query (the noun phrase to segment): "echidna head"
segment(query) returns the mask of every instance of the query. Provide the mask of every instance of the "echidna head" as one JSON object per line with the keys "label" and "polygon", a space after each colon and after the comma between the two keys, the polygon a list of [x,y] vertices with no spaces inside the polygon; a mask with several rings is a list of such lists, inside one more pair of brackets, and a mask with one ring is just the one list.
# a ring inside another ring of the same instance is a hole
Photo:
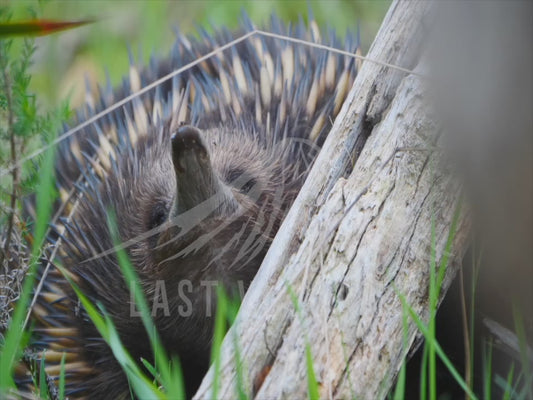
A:
{"label": "echidna head", "polygon": [[[183,294],[178,292],[178,286],[185,281],[198,296],[203,296],[205,289],[221,283],[228,289],[233,290],[238,287],[241,292],[249,286],[296,190],[295,165],[288,162],[287,149],[280,145],[271,147],[260,144],[250,133],[227,127],[215,128],[203,131],[191,126],[182,126],[172,131],[167,127],[149,134],[124,155],[102,184],[99,210],[113,209],[116,215],[117,230],[133,264],[141,276],[146,293],[156,292],[155,286],[162,283],[165,287],[171,312],[183,303]],[[85,231],[105,232],[105,216],[94,215],[95,207],[89,196],[80,213],[80,219],[86,221]],[[82,263],[79,267],[81,277],[93,273]],[[97,235],[94,239],[100,248],[105,235]],[[113,247],[113,243],[108,243],[108,249]],[[201,302],[205,299],[192,299]]]}
{"label": "echidna head", "polygon": [[[296,192],[297,171],[287,156],[289,149],[278,144],[270,147],[260,143],[248,132],[226,127],[202,131],[190,126],[182,126],[172,131],[167,125],[152,130],[134,145],[119,151],[117,158],[100,184],[88,187],[82,200],[75,225],[70,227],[70,251],[65,263],[70,265],[86,294],[101,303],[114,321],[124,343],[138,357],[149,357],[151,350],[138,343],[145,333],[140,319],[131,315],[131,286],[121,275],[113,249],[114,245],[107,223],[108,210],[114,210],[118,235],[139,277],[149,304],[162,306],[152,308],[152,315],[167,350],[180,355],[182,362],[201,364],[201,368],[206,367],[216,305],[216,286],[221,285],[232,294],[242,294],[250,284]],[[83,336],[89,338],[96,336],[93,326],[83,323]],[[93,358],[108,353],[107,348],[92,348]]]}
{"label": "echidna head", "polygon": [[[265,252],[283,217],[284,205],[288,198],[291,184],[282,167],[282,152],[270,155],[268,150],[250,138],[250,134],[240,134],[234,130],[214,129],[203,132],[191,126],[182,126],[175,131],[170,140],[171,155],[174,177],[176,183],[171,205],[165,209],[164,223],[160,226],[151,260],[153,271],[157,276],[171,282],[186,279],[197,285],[206,280],[225,284],[226,288],[239,284],[244,289],[255,274]],[[158,213],[149,228],[160,220]]]}

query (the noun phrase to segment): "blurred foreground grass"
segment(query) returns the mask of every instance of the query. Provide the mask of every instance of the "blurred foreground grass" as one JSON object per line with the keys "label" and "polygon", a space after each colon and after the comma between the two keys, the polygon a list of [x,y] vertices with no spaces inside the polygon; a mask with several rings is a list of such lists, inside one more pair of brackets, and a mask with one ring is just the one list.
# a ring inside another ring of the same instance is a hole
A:
{"label": "blurred foreground grass", "polygon": [[248,1],[232,0],[208,0],[198,1],[184,0],[164,1],[160,0],[142,1],[61,1],[14,1],[10,3],[14,11],[13,20],[27,19],[31,17],[27,10],[28,6],[38,7],[40,18],[67,20],[97,19],[96,23],[76,29],[38,38],[36,42],[37,49],[32,70],[31,88],[40,100],[39,106],[46,108],[55,107],[68,97],[72,108],[82,104],[86,77],[92,85],[98,82],[105,82],[105,70],[108,70],[112,82],[115,86],[128,71],[128,45],[136,58],[146,63],[152,53],[161,57],[166,57],[175,37],[174,30],[177,26],[184,33],[195,33],[195,24],[210,31],[212,26],[225,26],[231,29],[238,26],[242,10],[246,11],[255,24],[261,26],[274,12],[285,22],[297,21],[300,15],[307,19],[309,6],[321,27],[333,27],[342,37],[348,29],[355,32],[359,23],[364,55],[370,45],[390,4],[390,0],[368,1],[334,0],[308,1],[295,0],[291,1],[275,0]]}

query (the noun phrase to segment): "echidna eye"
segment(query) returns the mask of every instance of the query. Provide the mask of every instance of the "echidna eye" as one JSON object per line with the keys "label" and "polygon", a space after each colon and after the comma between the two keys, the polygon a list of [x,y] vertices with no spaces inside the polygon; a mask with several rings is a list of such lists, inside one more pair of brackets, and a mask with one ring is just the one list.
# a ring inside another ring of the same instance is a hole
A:
{"label": "echidna eye", "polygon": [[237,168],[238,169],[232,169],[227,175],[227,182],[235,188],[240,191],[244,193],[248,193],[254,185],[258,182],[252,177],[241,169]]}
{"label": "echidna eye", "polygon": [[168,216],[168,212],[166,204],[162,203],[156,203],[151,210],[148,225],[149,230],[153,229],[163,224],[166,220]]}
{"label": "echidna eye", "polygon": [[256,182],[256,180],[252,178],[242,186],[240,190],[245,193],[248,193],[251,189],[251,188],[255,186]]}

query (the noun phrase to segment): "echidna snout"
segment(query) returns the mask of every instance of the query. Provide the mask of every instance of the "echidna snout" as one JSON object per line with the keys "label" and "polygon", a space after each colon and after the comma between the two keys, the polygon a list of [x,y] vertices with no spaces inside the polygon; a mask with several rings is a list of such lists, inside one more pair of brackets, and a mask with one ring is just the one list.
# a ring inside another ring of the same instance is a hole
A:
{"label": "echidna snout", "polygon": [[172,158],[176,175],[177,190],[173,213],[175,217],[205,202],[209,203],[208,207],[204,207],[204,213],[209,211],[209,205],[220,212],[230,213],[238,209],[238,203],[231,191],[221,180],[211,161],[209,151],[200,131],[192,126],[181,126],[171,138],[172,146]]}
{"label": "echidna snout", "polygon": [[[192,126],[182,126],[171,136],[171,154],[176,180],[176,191],[167,222],[160,227],[161,233],[153,250],[154,263],[153,270],[157,277],[176,285],[182,280],[190,281],[195,290],[207,281],[224,284],[228,290],[240,285],[241,289],[248,286],[259,265],[271,239],[283,216],[282,209],[287,206],[283,202],[291,190],[290,182],[279,185],[280,175],[276,173],[279,167],[257,143],[237,142],[239,146],[243,146],[254,153],[255,160],[248,160],[242,156],[231,158],[232,146],[224,143],[227,132],[213,131],[207,134]],[[275,228],[268,231],[268,225]]]}

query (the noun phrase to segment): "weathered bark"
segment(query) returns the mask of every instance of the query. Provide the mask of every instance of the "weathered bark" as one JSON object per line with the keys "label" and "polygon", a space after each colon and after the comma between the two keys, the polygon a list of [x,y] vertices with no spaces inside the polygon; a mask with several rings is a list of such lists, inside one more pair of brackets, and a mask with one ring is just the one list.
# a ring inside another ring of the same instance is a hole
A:
{"label": "weathered bark", "polygon": [[[405,295],[407,301],[425,321],[428,317],[431,239],[433,231],[437,266],[442,259],[453,216],[459,201],[459,188],[439,163],[438,140],[439,129],[429,116],[420,75],[407,73],[365,60],[348,98],[302,190],[288,215],[243,302],[237,322],[228,333],[223,346],[218,396],[222,398],[236,398],[236,336],[243,369],[244,389],[251,395],[261,398],[308,398],[306,344],[309,344],[321,398],[343,398],[376,399],[386,395],[417,332],[414,323],[409,320],[407,335],[409,346],[403,346],[402,308],[398,293]],[[392,4],[367,58],[411,69],[420,64],[424,34],[422,21],[432,7],[431,3],[397,2]],[[465,249],[468,223],[463,215],[459,220],[451,249],[450,264],[445,273],[442,296],[447,289]],[[213,388],[213,369],[211,369],[195,398],[210,398]],[[297,297],[297,311],[290,293]]]}

